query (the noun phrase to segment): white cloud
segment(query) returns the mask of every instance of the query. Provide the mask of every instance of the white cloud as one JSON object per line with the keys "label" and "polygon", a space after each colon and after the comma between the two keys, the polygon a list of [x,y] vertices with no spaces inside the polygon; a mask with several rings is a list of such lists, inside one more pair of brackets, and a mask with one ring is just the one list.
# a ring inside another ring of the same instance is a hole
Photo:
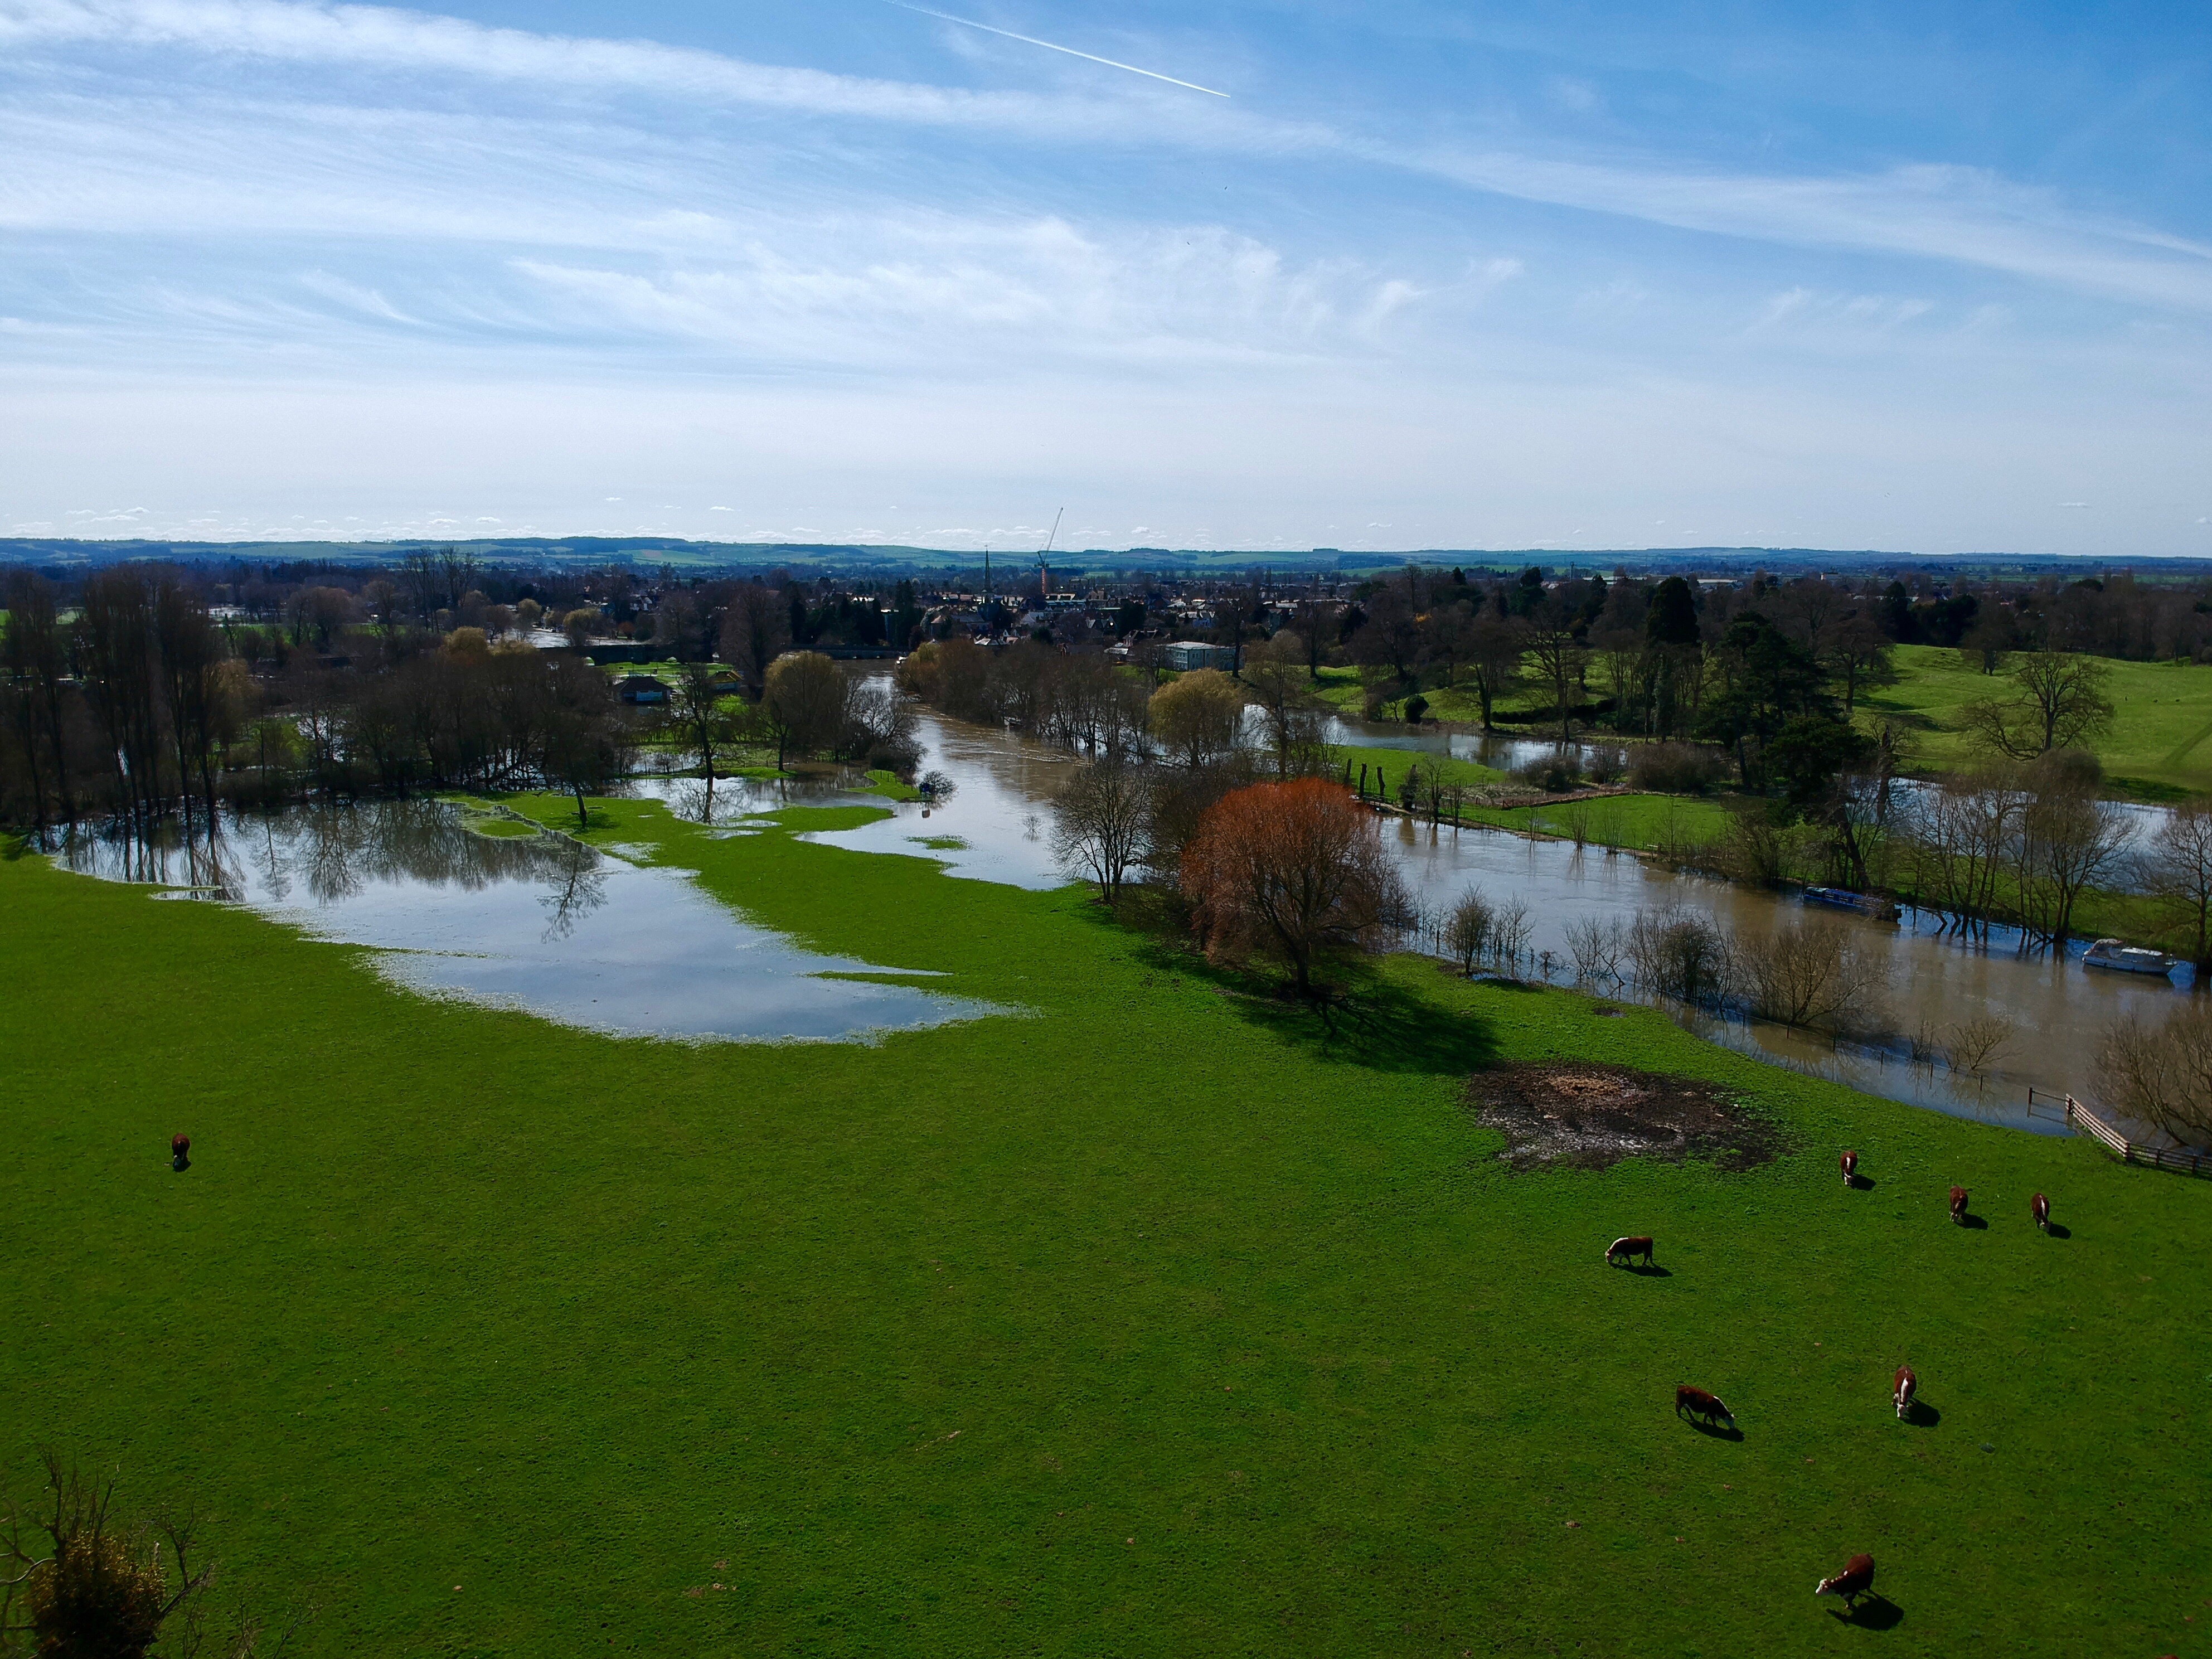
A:
{"label": "white cloud", "polygon": [[576,92],[640,94],[691,104],[702,100],[848,119],[994,129],[1067,141],[1093,140],[1285,156],[1335,153],[1505,196],[1685,228],[1788,245],[1845,248],[1945,261],[2153,307],[2212,312],[2212,246],[2153,228],[2075,210],[2051,191],[2017,185],[1986,169],[1941,164],[1906,164],[1883,172],[1798,177],[1686,170],[1653,157],[1416,147],[1308,122],[1280,120],[1118,81],[1112,97],[981,92],[757,64],[726,55],[653,43],[543,34],[390,8],[246,0],[0,0],[0,43],[21,54],[42,46],[164,48],[271,63],[453,75]]}

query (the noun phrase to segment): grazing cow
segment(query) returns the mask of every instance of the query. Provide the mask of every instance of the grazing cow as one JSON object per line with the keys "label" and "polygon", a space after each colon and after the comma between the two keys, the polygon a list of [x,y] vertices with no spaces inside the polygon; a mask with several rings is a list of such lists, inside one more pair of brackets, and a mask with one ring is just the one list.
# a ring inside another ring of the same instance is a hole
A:
{"label": "grazing cow", "polygon": [[1917,1389],[1917,1376],[1908,1366],[1901,1365],[1896,1370],[1893,1379],[1893,1395],[1897,1416],[1901,1420],[1909,1420]]}
{"label": "grazing cow", "polygon": [[181,1172],[189,1166],[189,1137],[182,1133],[173,1136],[172,1146],[172,1169]]}
{"label": "grazing cow", "polygon": [[1733,1428],[1735,1423],[1731,1412],[1716,1395],[1704,1389],[1687,1385],[1678,1385],[1675,1409],[1679,1417],[1686,1414],[1711,1424],[1724,1420]]}
{"label": "grazing cow", "polygon": [[1856,1152],[1848,1150],[1842,1152],[1839,1160],[1839,1164],[1843,1183],[1848,1187],[1856,1187]]}
{"label": "grazing cow", "polygon": [[1607,1249],[1605,1258],[1608,1266],[1618,1261],[1629,1261],[1640,1255],[1646,1267],[1653,1265],[1654,1240],[1651,1237],[1634,1236],[1617,1238]]}
{"label": "grazing cow", "polygon": [[1821,1579],[1816,1588],[1815,1596],[1834,1595],[1842,1598],[1847,1609],[1854,1612],[1856,1597],[1869,1593],[1875,1565],[1870,1555],[1862,1553],[1850,1558],[1842,1572],[1833,1577]]}
{"label": "grazing cow", "polygon": [[2047,1233],[2050,1228],[2050,1205],[2047,1197],[2039,1191],[2033,1195],[2031,1204],[2032,1214],[2034,1224],[2039,1229]]}
{"label": "grazing cow", "polygon": [[1964,1224],[1967,1212],[1968,1194],[1964,1188],[1954,1185],[1949,1190],[1948,1197],[1950,1217],[1955,1224]]}

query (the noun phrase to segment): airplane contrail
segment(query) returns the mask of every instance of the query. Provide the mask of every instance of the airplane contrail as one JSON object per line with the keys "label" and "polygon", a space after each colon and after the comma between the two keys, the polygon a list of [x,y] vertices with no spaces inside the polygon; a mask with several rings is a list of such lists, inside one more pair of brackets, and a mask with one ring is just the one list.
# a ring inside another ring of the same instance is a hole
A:
{"label": "airplane contrail", "polygon": [[1231,94],[1171,76],[1066,46],[908,3],[908,0],[885,0],[890,3],[905,9],[1091,61],[1218,97],[1229,98]]}

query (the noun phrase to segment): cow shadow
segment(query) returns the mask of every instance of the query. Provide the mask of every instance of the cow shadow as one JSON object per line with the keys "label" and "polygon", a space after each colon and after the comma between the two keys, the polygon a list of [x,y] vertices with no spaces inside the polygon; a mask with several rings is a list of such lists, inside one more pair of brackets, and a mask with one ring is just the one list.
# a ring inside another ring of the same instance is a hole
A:
{"label": "cow shadow", "polygon": [[1723,1425],[1692,1417],[1686,1417],[1683,1420],[1687,1421],[1695,1431],[1709,1437],[1735,1443],[1741,1443],[1745,1438],[1741,1430],[1732,1424]]}
{"label": "cow shadow", "polygon": [[1854,1174],[1847,1183],[1850,1189],[1856,1191],[1871,1191],[1877,1184],[1874,1178],[1864,1175]]}
{"label": "cow shadow", "polygon": [[1871,1595],[1861,1597],[1854,1609],[1831,1609],[1831,1616],[1838,1621],[1853,1627],[1880,1631],[1893,1629],[1904,1620],[1903,1610],[1883,1595]]}
{"label": "cow shadow", "polygon": [[2051,1223],[2044,1230],[2047,1237],[2057,1239],[2067,1239],[2071,1237],[2070,1230],[2060,1224]]}
{"label": "cow shadow", "polygon": [[1917,1398],[1911,1402],[1902,1420],[1911,1426],[1931,1429],[1942,1421],[1942,1413],[1938,1409],[1923,1399]]}
{"label": "cow shadow", "polygon": [[1670,1270],[1665,1267],[1656,1264],[1647,1265],[1628,1263],[1624,1264],[1628,1271],[1641,1278],[1665,1279],[1672,1277]]}
{"label": "cow shadow", "polygon": [[1957,1224],[1969,1230],[1986,1230],[1989,1224],[1987,1220],[1982,1216],[1969,1212],[1960,1216],[1958,1219]]}

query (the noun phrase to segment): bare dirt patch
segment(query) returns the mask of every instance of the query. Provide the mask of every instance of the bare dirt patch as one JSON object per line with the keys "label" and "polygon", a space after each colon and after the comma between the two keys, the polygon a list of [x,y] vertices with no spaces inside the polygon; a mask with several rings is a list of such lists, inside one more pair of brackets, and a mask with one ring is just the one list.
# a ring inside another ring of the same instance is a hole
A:
{"label": "bare dirt patch", "polygon": [[1469,1079],[1464,1097],[1485,1125],[1504,1133],[1509,1145],[1498,1157],[1517,1170],[1559,1167],[1601,1170],[1626,1158],[1710,1161],[1726,1171],[1740,1172],[1772,1161],[1784,1148],[1776,1127],[1707,1083],[1590,1062],[1558,1061],[1517,1064],[1478,1073]]}

